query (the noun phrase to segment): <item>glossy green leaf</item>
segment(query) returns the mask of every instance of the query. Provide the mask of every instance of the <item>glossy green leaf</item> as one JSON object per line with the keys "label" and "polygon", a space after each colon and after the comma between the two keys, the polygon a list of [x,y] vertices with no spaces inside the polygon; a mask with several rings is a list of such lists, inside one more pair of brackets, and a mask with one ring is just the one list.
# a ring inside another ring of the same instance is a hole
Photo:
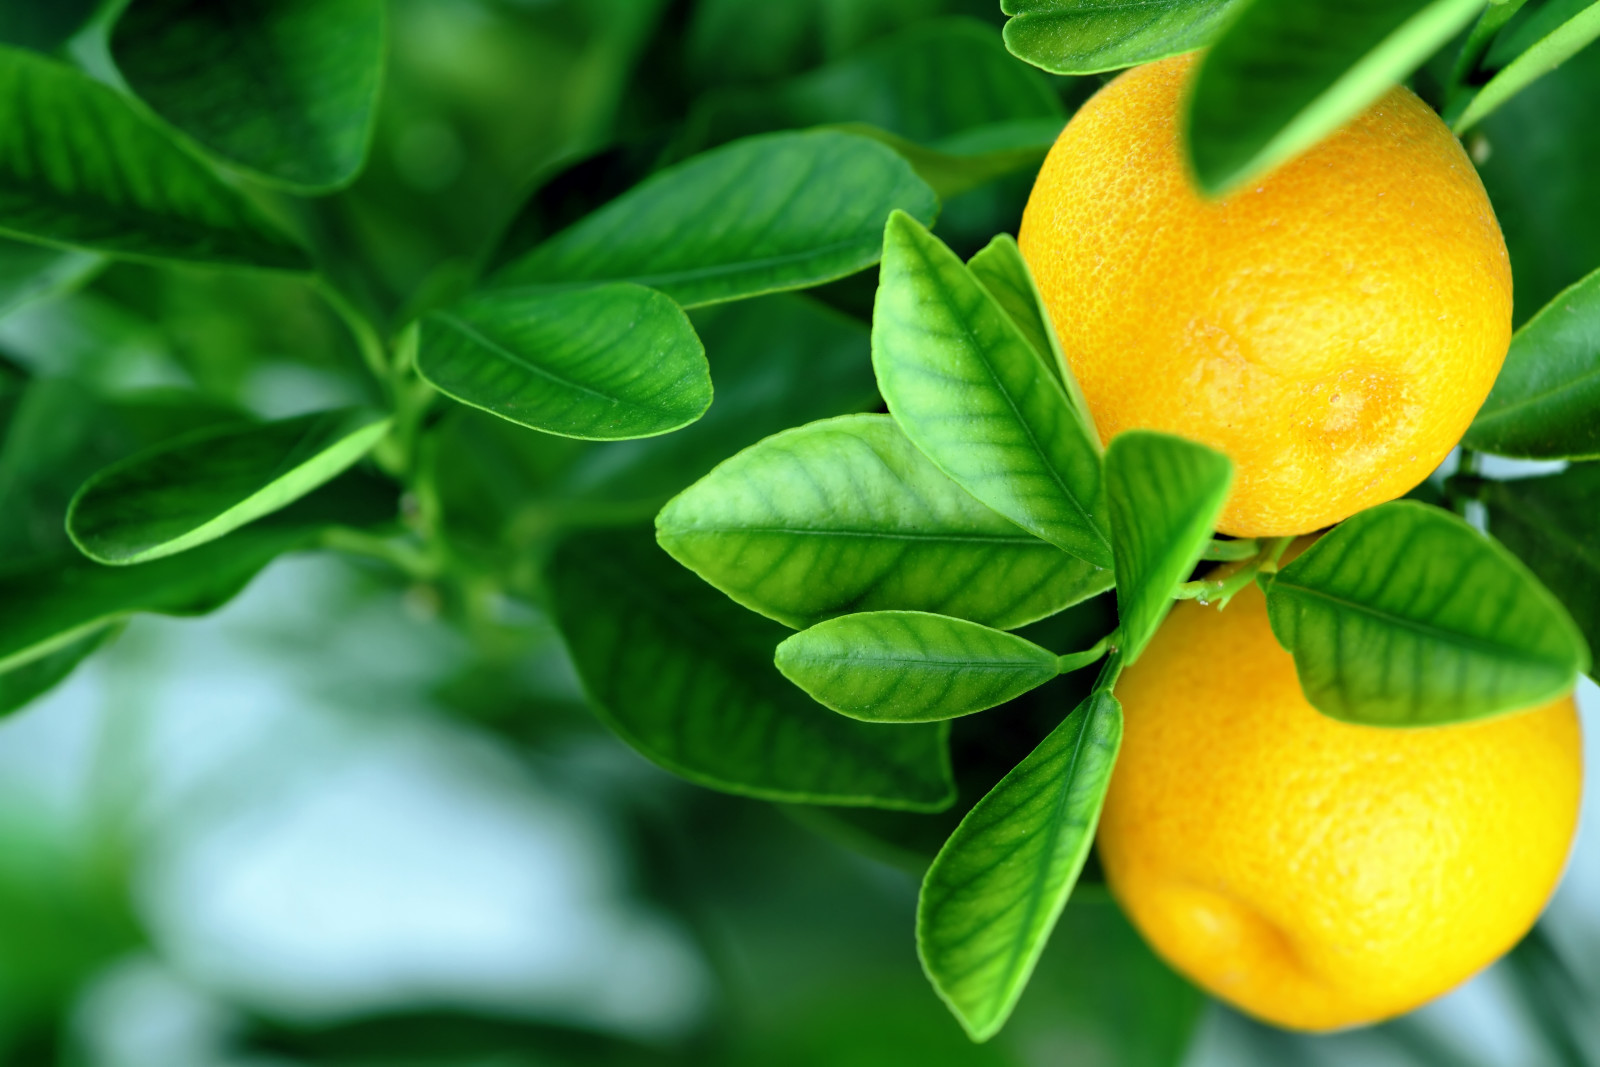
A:
{"label": "glossy green leaf", "polygon": [[1600,265],[1600,202],[1594,195],[1592,175],[1600,172],[1600,126],[1588,117],[1593,100],[1600,99],[1600,47],[1583,50],[1552,73],[1536,81],[1476,126],[1468,139],[1506,241],[1514,277],[1514,321],[1522,323]]}
{"label": "glossy green leaf", "polygon": [[937,197],[902,158],[881,143],[836,131],[819,130],[753,137],[724,146],[665,170],[516,259],[490,280],[495,287],[534,290],[567,289],[596,282],[631,281],[661,290],[686,307],[811,286],[856,272],[879,260],[884,220],[897,208],[930,222],[938,207]]}
{"label": "glossy green leaf", "polygon": [[0,167],[0,233],[132,258],[298,270],[309,266],[305,253],[255,207],[141,115],[116,91],[65,65],[25,52],[0,46]]}
{"label": "glossy green leaf", "polygon": [[1546,5],[1550,13],[1569,16],[1547,25],[1543,18],[1535,25],[1536,38],[1480,89],[1451,126],[1459,134],[1471,128],[1537,79],[1542,77],[1600,37],[1600,4],[1591,0],[1569,0],[1569,3]]}
{"label": "glossy green leaf", "polygon": [[1598,270],[1565,291],[1516,332],[1496,384],[1462,441],[1468,447],[1507,456],[1541,459],[1600,457],[1600,274]]}
{"label": "glossy green leaf", "polygon": [[85,556],[104,564],[138,564],[190,550],[289,505],[344,472],[371,450],[388,430],[389,419],[362,408],[314,413],[270,423],[203,430],[119,462],[92,477],[75,496],[67,513],[68,532]]}
{"label": "glossy green leaf", "polygon": [[0,238],[0,318],[31,302],[70,288],[92,275],[103,262],[99,256],[86,252],[62,249]]}
{"label": "glossy green leaf", "polygon": [[712,400],[712,384],[703,346],[683,311],[662,293],[624,282],[563,293],[492,291],[471,297],[449,309],[433,312],[423,319],[417,359],[418,373],[446,395],[524,426],[558,435],[593,440],[615,440],[652,436],[676,430],[702,417]]}
{"label": "glossy green leaf", "polygon": [[68,648],[109,625],[142,611],[184,617],[208,613],[235,596],[275,556],[303,545],[315,531],[300,523],[267,521],[201,548],[179,559],[164,560],[135,568],[109,567],[84,559],[65,560],[45,568],[0,575],[0,599],[9,609],[0,616],[0,671],[11,671]]}
{"label": "glossy green leaf", "polygon": [[109,624],[93,630],[72,642],[8,671],[0,672],[0,715],[20,709],[60,683],[83,661],[121,631],[120,624]]}
{"label": "glossy green leaf", "polygon": [[1005,46],[1016,56],[1055,74],[1087,74],[1119,69],[1187,52],[1208,44],[1221,31],[1230,15],[1243,4],[1238,0],[1003,0],[1001,10],[1010,17],[1003,30]]}
{"label": "glossy green leaf", "polygon": [[1447,511],[1411,501],[1396,501],[1365,511],[1344,522],[1282,570],[1268,586],[1269,619],[1280,644],[1293,653],[1302,687],[1313,706],[1336,719],[1379,726],[1428,726],[1476,719],[1537,705],[1569,691],[1590,660],[1584,640],[1560,602],[1512,554]]}
{"label": "glossy green leaf", "polygon": [[1097,689],[969,812],[929,868],[920,894],[917,924],[918,950],[925,970],[940,995],[975,1041],[988,1040],[1003,1026],[1026,985],[1075,884],[1090,849],[1122,736],[1122,709],[1108,689]]}
{"label": "glossy green leaf", "polygon": [[1039,304],[1030,275],[1014,239],[1006,233],[996,237],[968,261],[968,269],[1024,335],[1041,359],[1058,377],[1062,377],[1062,369],[1057,360],[1059,344],[1055,338],[1048,317]]}
{"label": "glossy green leaf", "polygon": [[968,261],[968,268],[1018,327],[1045,363],[1061,381],[1080,420],[1086,426],[1088,439],[1098,447],[1099,437],[1088,406],[1061,350],[1060,343],[1041,298],[1037,286],[1014,238],[1008,234],[1000,234]]}
{"label": "glossy green leaf", "polygon": [[1346,123],[1412,71],[1467,24],[1482,6],[1482,0],[1257,0],[1243,7],[1201,63],[1190,94],[1188,142],[1196,175],[1203,189],[1214,195],[1231,190],[1305,150]]}
{"label": "glossy green leaf", "polygon": [[826,710],[788,683],[772,663],[773,650],[785,633],[779,625],[749,614],[675,564],[640,530],[581,535],[562,544],[549,573],[558,620],[586,691],[597,713],[621,736],[649,759],[695,782],[724,791],[773,800],[937,811],[955,799],[944,724],[896,725],[857,723]]}
{"label": "glossy green leaf", "polygon": [[221,160],[301,192],[324,192],[350,183],[360,171],[371,139],[384,63],[386,7],[382,0],[133,0],[120,15],[109,40],[112,56],[128,86],[154,111]]}
{"label": "glossy green leaf", "polygon": [[840,124],[832,128],[880,141],[904,157],[941,200],[948,200],[1004,176],[1038,167],[1059,135],[1065,120],[1060,118],[1008,120],[972,129],[937,142],[935,146],[925,146],[871,126],[855,123]]}
{"label": "glossy green leaf", "polygon": [[1111,547],[1107,533],[1098,448],[1074,410],[1062,385],[1020,329],[954,253],[915,220],[896,213],[887,226],[873,324],[873,364],[881,392],[901,429],[938,467],[979,500],[1023,528],[1098,567],[1111,565]]}
{"label": "glossy green leaf", "polygon": [[38,378],[29,383],[18,400],[0,451],[0,569],[8,569],[22,561],[60,556],[76,559],[81,555],[67,536],[64,519],[71,499],[88,478],[109,465],[141,451],[206,428],[237,424],[243,416],[237,409],[218,405],[192,393],[174,390],[140,391],[109,401],[64,378]]}
{"label": "glossy green leaf", "polygon": [[786,639],[776,650],[775,661],[782,674],[826,707],[856,719],[875,722],[929,722],[962,716],[994,707],[1049,681],[1060,672],[1057,655],[1021,637],[958,618],[915,611],[879,611],[844,616],[821,622]]}
{"label": "glossy green leaf", "polygon": [[697,105],[689,124],[701,144],[721,143],[742,136],[794,127],[830,126],[884,141],[906,158],[942,199],[952,197],[1000,176],[1039,165],[1067,118],[1060,99],[1046,78],[1009,55],[990,26],[972,18],[945,18],[916,23],[809,73],[753,93],[742,86],[711,94]]}
{"label": "glossy green leaf", "polygon": [[1112,576],[1026,533],[965,493],[922,456],[887,416],[863,415],[826,420],[776,435],[734,456],[666,505],[657,519],[657,539],[676,559],[740,603],[797,629],[849,612],[891,609],[933,611],[1007,629],[1049,615],[1110,587]]}
{"label": "glossy green leaf", "polygon": [[1176,586],[1191,574],[1209,543],[1232,482],[1233,466],[1226,456],[1204,446],[1174,436],[1146,431],[1129,431],[1115,437],[1106,453],[1106,482],[1116,563],[1120,639],[1118,644],[1126,664],[1135,662],[1171,607]]}
{"label": "glossy green leaf", "polygon": [[871,372],[867,327],[802,295],[776,294],[697,310],[691,318],[704,343],[715,384],[715,399],[704,417],[685,429],[662,437],[625,441],[587,442],[528,432],[503,420],[460,408],[440,425],[427,461],[436,467],[441,500],[453,526],[468,522],[494,538],[509,529],[534,538],[575,526],[648,524],[667,501],[735,452],[779,431],[816,419],[873,409],[880,403]]}
{"label": "glossy green leaf", "polygon": [[1600,464],[1576,464],[1561,473],[1549,476],[1484,483],[1482,498],[1488,509],[1490,531],[1563,602],[1591,648],[1600,647]]}
{"label": "glossy green leaf", "polygon": [[1524,4],[1526,0],[1508,0],[1500,3],[1491,3],[1485,7],[1473,25],[1459,51],[1452,69],[1448,85],[1449,90],[1457,90],[1476,74],[1495,42],[1500,32]]}

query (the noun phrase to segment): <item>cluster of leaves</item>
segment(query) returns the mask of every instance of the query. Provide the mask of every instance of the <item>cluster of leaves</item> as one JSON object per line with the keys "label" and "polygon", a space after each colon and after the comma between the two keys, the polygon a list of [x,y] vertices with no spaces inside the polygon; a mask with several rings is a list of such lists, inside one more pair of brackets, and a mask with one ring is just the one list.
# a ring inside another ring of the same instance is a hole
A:
{"label": "cluster of leaves", "polygon": [[[1508,2],[1482,12],[1472,0],[1387,2],[1014,0],[1004,32],[962,19],[928,21],[756,94],[706,93],[667,146],[620,145],[552,173],[471,282],[420,295],[390,318],[352,294],[326,248],[303,232],[301,206],[356,179],[371,138],[387,41],[381,0],[131,0],[104,26],[103,80],[58,59],[0,46],[0,233],[0,311],[81,282],[109,258],[306,274],[348,325],[383,402],[266,422],[183,393],[107,399],[11,368],[0,374],[0,604],[0,706],[15,708],[63,678],[135,612],[202,613],[223,603],[278,554],[315,545],[377,556],[411,580],[444,586],[469,628],[491,621],[498,597],[525,599],[555,617],[596,714],[651,760],[710,788],[789,803],[959,815],[951,720],[1022,699],[1057,676],[1105,661],[1085,699],[986,779],[926,874],[917,931],[925,969],[963,1024],[980,1040],[1002,1027],[1084,867],[1122,729],[1114,687],[1179,595],[1220,601],[1257,579],[1312,703],[1334,717],[1386,726],[1430,725],[1516,711],[1570,689],[1600,631],[1595,466],[1524,481],[1489,481],[1468,470],[1447,487],[1463,511],[1481,504],[1506,548],[1434,503],[1395,501],[1351,519],[1280,570],[1285,544],[1212,540],[1233,472],[1227,457],[1168,435],[1125,433],[1103,449],[1015,243],[1005,236],[1004,184],[1040,162],[1082,83],[1059,86],[1005,52],[1056,73],[1097,73],[1211,44],[1193,96],[1189,144],[1202,186],[1224,191],[1306,147],[1408,74],[1465,130],[1595,35],[1594,4]],[[1522,459],[1600,458],[1600,275],[1590,275],[1525,324],[1466,446]],[[1013,632],[1113,591],[1118,617],[1063,654]],[[1189,581],[1202,558],[1237,561],[1228,578]]]}

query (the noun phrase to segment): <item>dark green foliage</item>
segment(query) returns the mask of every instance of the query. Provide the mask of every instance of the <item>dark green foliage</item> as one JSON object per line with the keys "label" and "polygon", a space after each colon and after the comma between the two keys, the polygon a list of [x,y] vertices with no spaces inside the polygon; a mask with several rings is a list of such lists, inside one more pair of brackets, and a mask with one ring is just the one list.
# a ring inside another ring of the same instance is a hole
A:
{"label": "dark green foliage", "polygon": [[1482,498],[1488,507],[1490,532],[1525,563],[1566,606],[1591,649],[1600,648],[1600,464],[1576,464],[1560,474],[1544,477],[1481,483]]}
{"label": "dark green foliage", "polygon": [[538,246],[494,275],[496,289],[562,291],[585,283],[631,281],[663,291],[686,307],[815,285],[856,272],[878,260],[883,223],[892,210],[901,209],[930,222],[938,204],[932,192],[892,150],[871,140],[833,130],[754,137],[704,154],[661,173]]}
{"label": "dark green foliage", "polygon": [[1358,114],[1462,28],[1481,6],[1478,0],[1258,0],[1243,7],[1201,65],[1190,102],[1188,141],[1200,186],[1214,194],[1229,191],[1308,148]]}
{"label": "dark green foliage", "polygon": [[[1202,188],[1224,193],[1294,157],[1404,78],[1462,132],[1506,232],[1523,328],[1465,446],[1509,457],[1586,460],[1600,455],[1600,250],[1597,5],[1577,0],[1404,0],[1005,0],[557,0],[535,4],[357,0],[135,0],[91,14],[82,3],[0,4],[0,714],[24,708],[130,627],[109,661],[140,654],[141,614],[196,615],[222,607],[281,555],[341,551],[467,659],[434,699],[530,755],[540,787],[603,796],[656,910],[676,916],[721,983],[688,1033],[646,1042],[429,1004],[330,1014],[326,1024],[268,1018],[213,989],[238,1052],[322,1063],[870,1064],[1179,1063],[1202,998],[1146,951],[1109,902],[1090,848],[1122,733],[1115,686],[1180,595],[1218,602],[1257,579],[1311,701],[1328,715],[1365,725],[1438,726],[1511,712],[1569,691],[1600,634],[1600,464],[1507,481],[1469,473],[1350,518],[1279,572],[1286,541],[1211,540],[1233,476],[1230,460],[1196,443],[1135,429],[1102,444],[1013,234],[1034,172],[1069,114],[1105,79],[1084,77],[1206,46],[1183,140]],[[11,832],[1,795],[0,1056],[23,1062],[99,1062],[73,1045],[90,976],[144,937],[129,905],[136,835],[113,826],[90,877]],[[911,882],[884,868],[848,864],[796,823],[924,877],[916,943],[945,1015],[911,962]],[[605,751],[605,729],[695,790]],[[345,681],[385,721],[400,718],[363,673]],[[1232,561],[1229,579],[1192,580],[1200,559]],[[126,746],[157,762],[168,737]]]}
{"label": "dark green foliage", "polygon": [[134,0],[122,12],[112,33],[111,52],[130,89],[156,112],[220,159],[302,192],[323,192],[352,182],[363,165],[371,137],[384,61],[385,5],[381,0]]}
{"label": "dark green foliage", "polygon": [[0,45],[0,111],[9,117],[0,129],[0,233],[135,258],[291,269],[308,266],[304,252],[256,207],[146,119],[122,95],[62,64]]}
{"label": "dark green foliage", "polygon": [[590,698],[610,724],[653,760],[694,781],[765,799],[938,811],[954,800],[943,724],[910,727],[852,722],[817,705],[783,681],[771,659],[784,631],[776,624],[755,619],[676,565],[640,531],[580,537],[566,543],[553,566],[557,615]]}

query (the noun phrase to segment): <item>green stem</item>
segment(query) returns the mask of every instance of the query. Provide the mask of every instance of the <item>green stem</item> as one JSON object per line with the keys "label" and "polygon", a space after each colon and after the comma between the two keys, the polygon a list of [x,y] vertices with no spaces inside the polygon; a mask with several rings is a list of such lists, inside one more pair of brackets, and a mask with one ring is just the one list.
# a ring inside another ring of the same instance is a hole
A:
{"label": "green stem", "polygon": [[396,539],[383,537],[350,527],[336,526],[324,530],[320,538],[322,547],[384,561],[417,581],[430,581],[436,579],[441,571],[439,561],[423,549]]}
{"label": "green stem", "polygon": [[1237,540],[1211,540],[1203,551],[1201,558],[1208,561],[1235,561],[1248,559],[1259,553],[1260,545],[1256,539],[1241,539]]}
{"label": "green stem", "polygon": [[1117,635],[1115,631],[1103,638],[1089,649],[1081,652],[1065,654],[1058,657],[1058,672],[1063,674],[1078,670],[1095,663],[1107,653]]}
{"label": "green stem", "polygon": [[1276,574],[1279,560],[1293,539],[1283,537],[1266,540],[1246,564],[1222,579],[1204,579],[1180,584],[1173,595],[1178,599],[1195,599],[1205,606],[1215,602],[1220,609],[1225,608],[1231,599],[1255,580],[1258,574]]}

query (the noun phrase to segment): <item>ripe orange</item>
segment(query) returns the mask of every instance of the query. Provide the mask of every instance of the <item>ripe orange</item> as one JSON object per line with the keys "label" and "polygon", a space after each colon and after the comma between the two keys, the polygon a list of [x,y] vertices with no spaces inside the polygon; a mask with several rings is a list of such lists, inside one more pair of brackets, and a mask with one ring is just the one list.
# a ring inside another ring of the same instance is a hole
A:
{"label": "ripe orange", "polygon": [[1320,715],[1303,698],[1292,662],[1270,633],[1264,596],[1252,585],[1220,613],[1191,602],[1180,604],[1116,688],[1125,710],[1125,734],[1101,821],[1098,843],[1110,888],[1157,953],[1199,985],[1257,1017],[1285,1027],[1321,1030],[1369,1022],[1402,1013],[1452,988],[1504,952],[1530,928],[1559,878],[1576,826],[1582,777],[1579,724],[1570,695],[1534,711],[1463,725],[1401,731],[1352,725]]}
{"label": "ripe orange", "polygon": [[1494,382],[1510,341],[1511,281],[1503,238],[1479,178],[1447,126],[1411,92],[1400,87],[1304,155],[1221,201],[1207,201],[1194,188],[1181,152],[1180,111],[1194,56],[1182,56],[1127,71],[1099,91],[1066,126],[1045,162],[1027,206],[1018,238],[1103,440],[1132,427],[1172,432],[1211,445],[1233,458],[1238,475],[1218,528],[1239,537],[1307,533],[1399,495],[1422,481],[1461,436]]}

